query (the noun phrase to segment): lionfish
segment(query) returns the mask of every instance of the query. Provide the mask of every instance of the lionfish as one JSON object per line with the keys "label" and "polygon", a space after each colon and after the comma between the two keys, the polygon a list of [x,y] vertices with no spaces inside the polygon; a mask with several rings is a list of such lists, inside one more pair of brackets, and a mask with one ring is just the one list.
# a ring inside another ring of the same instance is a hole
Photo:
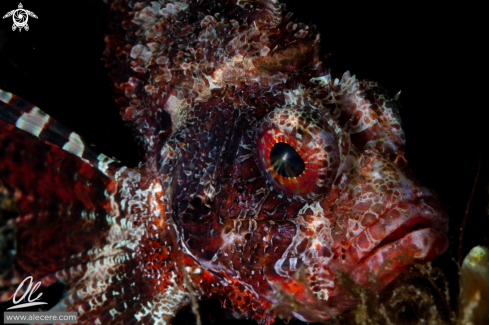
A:
{"label": "lionfish", "polygon": [[[146,155],[137,168],[127,168],[116,160],[95,152],[78,134],[74,133],[30,103],[8,92],[0,92],[0,194],[14,200],[19,216],[6,222],[15,232],[16,249],[13,266],[0,280],[5,291],[21,282],[27,275],[41,280],[44,287],[59,282],[65,286],[64,296],[51,311],[77,311],[80,324],[168,324],[183,306],[214,297],[237,315],[255,319],[260,324],[272,324],[280,307],[282,317],[291,316],[303,321],[321,321],[337,316],[357,303],[350,293],[338,284],[338,273],[345,273],[360,286],[380,291],[411,264],[430,260],[446,251],[448,219],[434,193],[411,180],[404,157],[405,138],[400,121],[397,97],[391,97],[374,81],[358,80],[348,72],[334,80],[319,56],[320,36],[314,27],[291,19],[292,14],[275,0],[169,0],[151,1],[111,0],[110,6],[111,32],[106,38],[105,58],[123,120],[128,122]],[[13,294],[3,291],[3,301]]]}

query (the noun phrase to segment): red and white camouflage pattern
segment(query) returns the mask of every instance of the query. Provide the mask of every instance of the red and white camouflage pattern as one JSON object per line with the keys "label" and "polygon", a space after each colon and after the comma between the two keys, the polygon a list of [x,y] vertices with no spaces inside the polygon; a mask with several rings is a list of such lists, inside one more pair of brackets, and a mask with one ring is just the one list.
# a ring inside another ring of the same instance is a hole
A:
{"label": "red and white camouflage pattern", "polygon": [[[278,308],[303,321],[320,321],[334,317],[356,304],[351,295],[337,285],[337,272],[345,272],[358,284],[380,291],[410,264],[431,260],[446,250],[448,219],[433,193],[410,178],[404,156],[405,139],[395,98],[391,98],[376,82],[355,79],[349,72],[334,80],[319,58],[320,37],[314,27],[295,21],[276,0],[147,1],[109,0],[112,33],[106,37],[105,62],[110,69],[121,117],[132,125],[135,136],[145,151],[144,161],[135,169],[125,167],[115,160],[94,152],[79,135],[68,130],[35,106],[14,95],[0,90],[0,193],[14,199],[20,215],[7,223],[15,228],[16,247],[15,266],[0,279],[1,287],[15,286],[30,274],[45,286],[59,281],[66,286],[66,294],[53,311],[78,311],[81,324],[168,324],[180,308],[201,299],[216,298],[238,315],[256,319],[261,324],[272,324]],[[276,143],[286,143],[298,152],[306,167],[298,177],[285,177],[277,173],[271,163],[271,150]],[[13,293],[5,290],[1,297],[5,301]]]}

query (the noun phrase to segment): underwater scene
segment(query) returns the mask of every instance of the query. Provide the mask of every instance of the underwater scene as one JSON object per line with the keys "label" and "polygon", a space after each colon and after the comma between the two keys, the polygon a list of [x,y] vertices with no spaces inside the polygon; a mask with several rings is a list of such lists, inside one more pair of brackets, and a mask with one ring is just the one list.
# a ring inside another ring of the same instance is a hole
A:
{"label": "underwater scene", "polygon": [[228,0],[138,0],[14,1],[0,2],[0,152],[0,311],[77,312],[78,324],[366,324],[434,324],[438,325],[489,324],[489,154],[487,149],[488,27],[481,7],[337,2],[328,1]]}

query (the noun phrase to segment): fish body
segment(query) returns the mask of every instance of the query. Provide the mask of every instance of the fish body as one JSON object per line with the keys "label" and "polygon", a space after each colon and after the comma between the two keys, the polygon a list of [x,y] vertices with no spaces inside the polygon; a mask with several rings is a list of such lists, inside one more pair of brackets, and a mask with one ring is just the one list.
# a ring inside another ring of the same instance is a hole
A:
{"label": "fish body", "polygon": [[61,281],[66,287],[66,294],[53,311],[78,310],[80,323],[166,324],[179,309],[200,299],[219,298],[225,307],[265,325],[273,322],[276,312],[305,321],[322,321],[336,316],[356,303],[349,293],[338,285],[338,272],[346,273],[358,284],[379,291],[411,264],[431,260],[446,250],[448,218],[439,205],[436,195],[410,178],[404,156],[405,138],[399,115],[397,98],[392,98],[375,82],[357,79],[348,72],[334,80],[319,58],[320,35],[311,26],[295,21],[277,1],[169,1],[141,2],[110,0],[111,32],[106,38],[105,61],[111,76],[122,118],[129,123],[145,153],[144,161],[134,170],[93,150],[84,140],[33,105],[8,92],[0,92],[0,193],[15,199],[20,216],[7,222],[14,228],[17,245],[14,267],[2,277],[1,286],[16,285],[30,274],[46,285]]}

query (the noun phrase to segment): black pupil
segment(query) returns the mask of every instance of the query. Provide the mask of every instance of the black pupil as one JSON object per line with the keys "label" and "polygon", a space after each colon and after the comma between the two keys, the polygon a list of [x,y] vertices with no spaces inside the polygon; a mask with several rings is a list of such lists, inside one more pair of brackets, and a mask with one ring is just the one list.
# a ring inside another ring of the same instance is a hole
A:
{"label": "black pupil", "polygon": [[297,177],[303,173],[305,169],[305,165],[303,160],[300,155],[293,147],[286,143],[278,142],[273,147],[270,154],[270,161],[273,168],[278,174],[284,177]]}

